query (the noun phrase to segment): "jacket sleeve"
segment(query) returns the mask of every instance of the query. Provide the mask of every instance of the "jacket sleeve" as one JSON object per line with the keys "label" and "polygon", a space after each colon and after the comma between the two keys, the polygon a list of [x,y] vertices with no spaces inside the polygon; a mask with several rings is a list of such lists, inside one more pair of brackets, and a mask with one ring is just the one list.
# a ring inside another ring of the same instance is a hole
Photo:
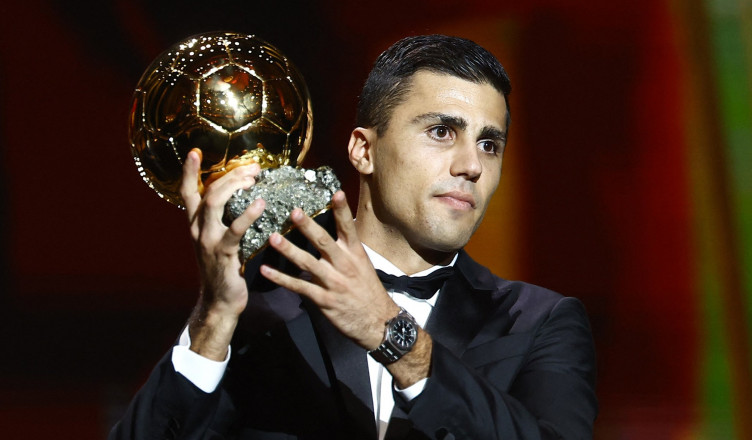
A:
{"label": "jacket sleeve", "polygon": [[[430,438],[443,439],[590,439],[598,409],[595,393],[595,354],[588,320],[582,303],[574,298],[561,298],[540,326],[528,333],[512,334],[498,340],[495,348],[491,347],[481,356],[474,356],[468,351],[459,358],[440,344],[434,342],[431,375],[422,394],[411,402],[398,401],[406,412],[414,427]],[[525,346],[523,351],[503,353],[504,338],[516,339],[515,343],[506,346]],[[472,351],[483,352],[483,347],[477,347]]]}
{"label": "jacket sleeve", "polygon": [[179,373],[175,372],[169,351],[160,361],[151,373],[147,381],[133,398],[121,420],[113,427],[108,437],[109,440],[144,439],[195,439],[202,438],[215,418],[217,409],[220,405],[222,393],[218,390],[212,393],[205,393]]}
{"label": "jacket sleeve", "polygon": [[[114,426],[107,440],[146,439],[193,439],[222,437],[216,432],[227,430],[235,417],[232,399],[221,384],[213,393],[205,393],[181,374],[175,371],[171,358],[171,349],[160,361],[152,371],[147,381],[133,398],[121,420]],[[247,263],[245,276],[251,298],[238,327],[251,323],[257,327],[265,329],[278,323],[278,317],[271,313],[263,303],[255,304],[254,300],[259,300],[259,293],[270,291],[277,287],[259,274],[259,265],[266,263],[288,272],[295,269],[273,249],[267,248]],[[304,239],[298,231],[292,231],[287,237],[298,245],[303,245]],[[327,230],[333,230],[331,214],[323,215],[317,221],[326,222]],[[298,310],[299,299],[289,307]]]}

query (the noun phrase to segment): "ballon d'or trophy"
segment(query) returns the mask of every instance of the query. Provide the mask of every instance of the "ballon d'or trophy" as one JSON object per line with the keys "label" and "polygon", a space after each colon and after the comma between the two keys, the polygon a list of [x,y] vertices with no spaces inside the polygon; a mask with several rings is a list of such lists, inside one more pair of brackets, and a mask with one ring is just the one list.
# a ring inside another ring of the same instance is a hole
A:
{"label": "ballon d'or trophy", "polygon": [[309,216],[318,215],[331,207],[331,197],[341,186],[331,168],[304,169],[299,166],[310,146],[313,125],[311,101],[304,79],[291,61],[272,45],[252,35],[224,32],[213,32],[193,36],[175,44],[157,57],[142,75],[134,93],[130,112],[129,135],[132,152],[138,171],[144,180],[160,197],[180,207],[184,205],[179,193],[183,161],[193,147],[202,150],[199,189],[237,166],[257,162],[262,169],[251,189],[237,191],[227,203],[223,220],[228,225],[259,197],[267,202],[262,215],[242,237],[239,256],[242,265],[264,248],[272,232],[287,233],[292,227],[288,215],[298,206]]}

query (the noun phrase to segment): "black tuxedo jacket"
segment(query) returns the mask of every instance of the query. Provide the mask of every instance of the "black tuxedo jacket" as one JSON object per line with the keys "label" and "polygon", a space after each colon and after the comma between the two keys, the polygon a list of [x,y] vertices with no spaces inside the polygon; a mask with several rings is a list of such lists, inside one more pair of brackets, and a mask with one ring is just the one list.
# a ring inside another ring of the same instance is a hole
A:
{"label": "black tuxedo jacket", "polygon": [[[395,407],[387,434],[387,439],[590,439],[597,408],[595,393],[595,355],[587,317],[581,302],[536,286],[499,279],[461,250],[456,263],[457,275],[445,284],[425,328],[433,339],[432,371],[423,392],[410,403],[395,394]],[[340,334],[313,306],[293,293],[251,276],[249,280],[255,291],[233,338],[231,359],[223,380],[214,393],[204,393],[173,369],[169,353],[161,360],[110,435],[110,439],[220,439],[376,439],[376,432],[365,351]],[[246,272],[257,273],[255,266]]]}

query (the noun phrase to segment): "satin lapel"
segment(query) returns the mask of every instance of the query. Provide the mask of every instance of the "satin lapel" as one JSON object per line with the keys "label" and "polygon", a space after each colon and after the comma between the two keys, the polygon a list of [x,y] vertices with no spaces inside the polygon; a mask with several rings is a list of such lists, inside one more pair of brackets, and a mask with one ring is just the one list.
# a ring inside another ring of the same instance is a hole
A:
{"label": "satin lapel", "polygon": [[322,351],[329,359],[333,376],[334,387],[341,400],[343,411],[352,422],[353,438],[376,439],[376,429],[368,368],[365,350],[358,346],[332,326],[316,307],[309,306],[305,308],[309,311],[315,329],[320,340],[324,347]]}
{"label": "satin lapel", "polygon": [[[498,303],[506,290],[498,287],[488,269],[474,262],[464,251],[460,251],[455,267],[457,271],[446,283],[442,289],[436,305],[426,325],[426,329],[435,342],[442,344],[459,358],[473,339],[496,311]],[[386,435],[386,440],[399,440],[411,438],[412,424],[404,411],[395,405]],[[414,434],[419,438],[425,438],[420,434]]]}
{"label": "satin lapel", "polygon": [[436,305],[430,316],[425,328],[433,339],[447,348],[457,356],[460,357],[470,342],[495,309],[499,298],[499,292],[488,269],[474,262],[464,251],[460,251],[456,265],[457,271],[453,277],[448,280],[442,289]]}
{"label": "satin lapel", "polygon": [[412,428],[412,422],[409,421],[407,415],[399,406],[395,405],[391,415],[388,428],[385,436],[385,440],[397,440],[406,439]]}

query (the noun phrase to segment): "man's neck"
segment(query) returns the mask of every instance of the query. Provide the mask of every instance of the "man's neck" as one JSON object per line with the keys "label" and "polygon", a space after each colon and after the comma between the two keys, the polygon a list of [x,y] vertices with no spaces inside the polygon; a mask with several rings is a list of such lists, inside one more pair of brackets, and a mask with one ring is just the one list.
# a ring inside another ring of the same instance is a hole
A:
{"label": "man's neck", "polygon": [[374,251],[389,261],[407,275],[411,275],[437,265],[446,265],[450,263],[457,252],[443,252],[419,249],[412,245],[396,231],[391,230],[383,224],[373,225],[356,219],[355,224],[361,241]]}

